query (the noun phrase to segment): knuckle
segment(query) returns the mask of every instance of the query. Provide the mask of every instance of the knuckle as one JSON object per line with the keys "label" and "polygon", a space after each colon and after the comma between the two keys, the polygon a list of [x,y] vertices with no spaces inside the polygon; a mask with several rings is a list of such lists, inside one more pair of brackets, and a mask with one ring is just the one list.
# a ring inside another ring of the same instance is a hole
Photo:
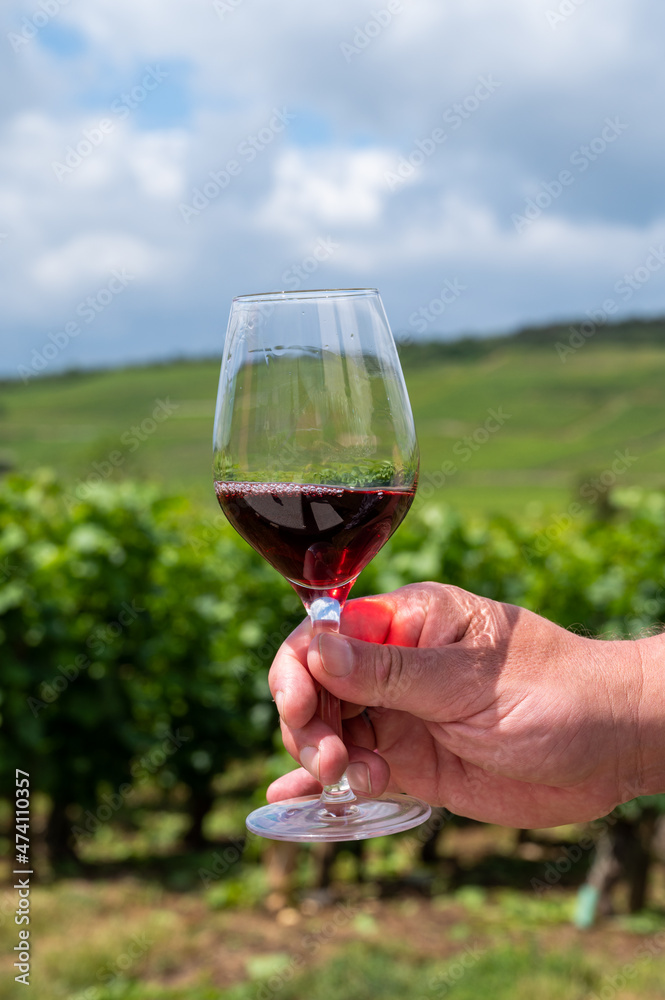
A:
{"label": "knuckle", "polygon": [[376,681],[378,690],[392,701],[403,690],[405,677],[404,666],[404,660],[402,651],[398,646],[390,645],[379,646],[376,669]]}

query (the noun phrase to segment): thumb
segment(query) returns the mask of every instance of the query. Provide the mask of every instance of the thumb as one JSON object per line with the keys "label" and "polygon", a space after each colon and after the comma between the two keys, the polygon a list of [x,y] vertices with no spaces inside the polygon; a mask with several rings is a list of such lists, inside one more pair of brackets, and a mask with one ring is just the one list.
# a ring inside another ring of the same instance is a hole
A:
{"label": "thumb", "polygon": [[459,676],[455,685],[449,685],[456,655],[451,649],[406,647],[367,642],[324,631],[314,638],[308,649],[307,663],[312,676],[334,695],[345,701],[361,705],[403,710],[421,718],[431,720],[440,719],[444,707],[443,694],[447,689],[450,700],[451,687],[459,689]]}

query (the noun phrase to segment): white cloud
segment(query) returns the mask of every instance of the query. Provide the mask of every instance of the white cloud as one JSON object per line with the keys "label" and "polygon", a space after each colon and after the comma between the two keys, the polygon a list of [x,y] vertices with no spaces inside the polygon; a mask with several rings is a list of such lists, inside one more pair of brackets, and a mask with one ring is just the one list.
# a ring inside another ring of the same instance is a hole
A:
{"label": "white cloud", "polygon": [[[660,1],[583,3],[556,29],[546,19],[558,0],[402,0],[402,9],[349,61],[341,50],[386,4],[381,0],[312,4],[303,0],[241,0],[221,17],[210,0],[96,0],[62,5],[47,47],[45,31],[0,64],[0,234],[0,307],[7,327],[5,364],[10,371],[30,340],[35,343],[116,265],[137,271],[131,293],[108,310],[78,349],[83,360],[149,354],[218,348],[220,318],[232,294],[257,287],[278,287],[282,274],[329,234],[340,246],[316,273],[316,282],[376,284],[386,289],[396,327],[403,325],[417,303],[430,300],[445,275],[464,278],[470,288],[445,318],[445,330],[502,329],[515,322],[543,321],[593,305],[622,270],[634,267],[664,231],[665,201],[661,175],[665,136],[658,127],[664,95],[660,49],[665,11]],[[568,163],[571,152],[592,139],[607,116],[621,116],[630,129],[521,235],[510,218]],[[266,126],[276,106],[299,116],[186,226],[178,206],[234,156],[245,138]],[[384,176],[443,120],[444,112],[473,93],[480,77],[489,74],[501,84],[421,166],[412,178],[392,192]],[[109,113],[113,98],[137,84],[147,66],[162,63],[171,71],[153,107],[183,98],[178,126],[152,125],[150,100],[122,121]],[[114,129],[59,181],[52,167],[106,116]],[[0,36],[16,29],[38,6],[29,0],[5,6]],[[654,280],[630,305],[631,310],[665,308],[662,284]],[[70,56],[58,52],[57,30],[75,29],[86,39],[82,50]],[[14,329],[23,330],[21,349],[15,349]]]}
{"label": "white cloud", "polygon": [[185,185],[185,177],[182,163],[187,144],[186,135],[177,132],[151,133],[137,137],[132,149],[128,153],[129,165],[139,183],[142,193],[151,198],[166,199],[174,199],[182,196]]}
{"label": "white cloud", "polygon": [[329,151],[309,151],[287,148],[278,155],[274,168],[274,187],[265,205],[258,208],[257,215],[260,222],[285,232],[308,231],[319,226],[367,227],[380,221],[387,192],[384,175],[394,161],[394,155],[381,150]]}
{"label": "white cloud", "polygon": [[148,280],[159,272],[163,256],[161,251],[136,238],[111,232],[91,232],[75,238],[42,254],[32,265],[31,274],[39,291],[70,297],[87,289],[96,282],[104,282],[113,270],[123,268],[132,274],[133,279]]}

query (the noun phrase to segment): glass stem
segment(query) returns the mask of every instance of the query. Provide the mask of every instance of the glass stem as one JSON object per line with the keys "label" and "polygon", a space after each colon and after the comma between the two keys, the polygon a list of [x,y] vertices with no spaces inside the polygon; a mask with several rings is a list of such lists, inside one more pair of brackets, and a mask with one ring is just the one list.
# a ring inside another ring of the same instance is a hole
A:
{"label": "glass stem", "polygon": [[[319,598],[307,608],[311,621],[313,634],[328,632],[339,633],[341,609],[339,602],[332,598]],[[355,802],[356,798],[344,773],[338,782],[322,787],[321,802],[327,810],[338,815],[344,815],[346,804]],[[333,730],[338,737],[342,740],[342,730],[341,707],[339,699],[331,694],[325,688],[321,688],[319,695],[319,715],[323,722]]]}

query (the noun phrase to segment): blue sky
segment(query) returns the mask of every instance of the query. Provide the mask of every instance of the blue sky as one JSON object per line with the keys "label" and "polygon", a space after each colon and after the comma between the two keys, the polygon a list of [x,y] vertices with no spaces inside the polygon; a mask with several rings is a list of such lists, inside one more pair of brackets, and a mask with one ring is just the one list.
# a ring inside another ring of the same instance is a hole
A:
{"label": "blue sky", "polygon": [[403,337],[496,333],[533,323],[575,319],[614,303],[613,317],[665,313],[664,267],[665,214],[662,46],[665,8],[656,0],[400,0],[314,4],[299,0],[141,0],[7,0],[0,16],[0,370],[5,376],[163,357],[220,353],[230,300],[234,294],[287,287],[378,286],[396,333]]}

